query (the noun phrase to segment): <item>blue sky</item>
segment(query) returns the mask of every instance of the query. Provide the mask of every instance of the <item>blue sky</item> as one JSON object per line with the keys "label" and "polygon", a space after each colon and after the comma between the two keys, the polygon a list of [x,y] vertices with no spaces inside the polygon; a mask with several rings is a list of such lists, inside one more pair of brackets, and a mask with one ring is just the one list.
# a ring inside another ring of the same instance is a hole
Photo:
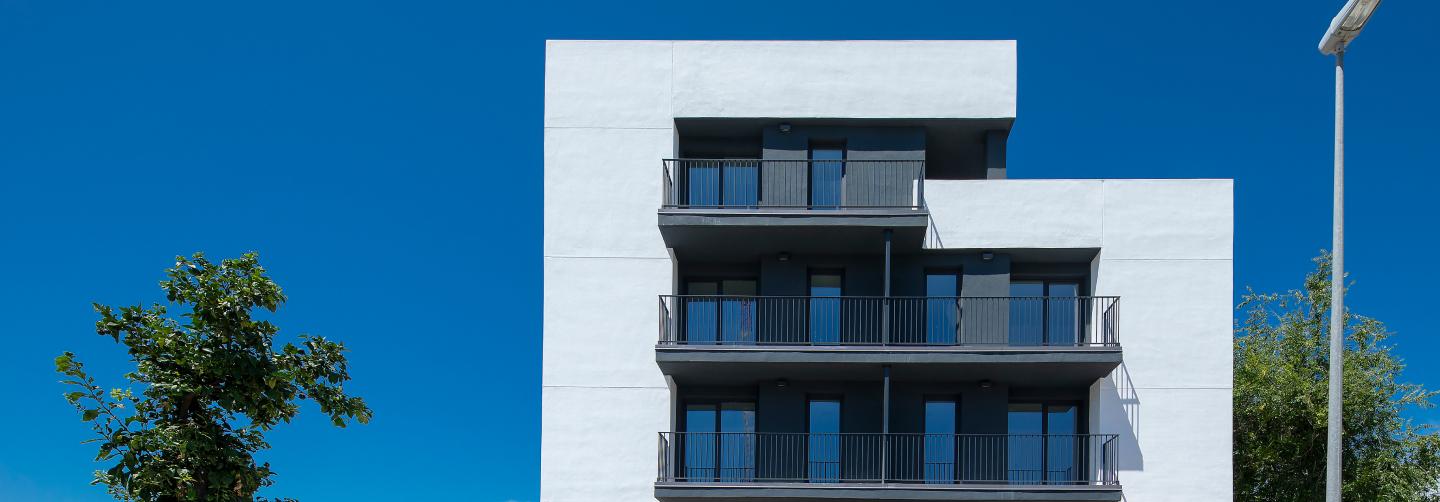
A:
{"label": "blue sky", "polygon": [[[218,258],[256,249],[291,298],[277,319],[288,337],[305,331],[343,340],[352,348],[353,389],[377,411],[369,426],[334,430],[313,410],[271,435],[277,485],[266,493],[310,500],[444,499],[495,502],[538,499],[541,260],[543,40],[547,38],[824,39],[1018,39],[1020,108],[1008,151],[1013,178],[1236,178],[1236,287],[1269,290],[1297,287],[1319,249],[1329,245],[1332,66],[1314,47],[1340,0],[1252,2],[1231,6],[1199,1],[1053,2],[728,2],[723,10],[702,2],[390,2],[145,2],[0,0],[0,351],[5,410],[0,416],[0,500],[105,500],[102,490],[87,485],[94,445],[79,445],[89,432],[62,400],[50,359],[63,350],[76,350],[98,375],[119,376],[124,360],[120,348],[94,334],[90,302],[129,304],[164,300],[156,284],[174,255],[202,250]],[[1350,301],[1356,310],[1389,322],[1413,380],[1440,388],[1430,291],[1440,278],[1437,267],[1416,266],[1437,243],[1434,196],[1440,178],[1439,108],[1437,2],[1387,2],[1352,50],[1348,63],[1349,266],[1358,282]],[[1440,422],[1434,410],[1415,413],[1416,420]]]}

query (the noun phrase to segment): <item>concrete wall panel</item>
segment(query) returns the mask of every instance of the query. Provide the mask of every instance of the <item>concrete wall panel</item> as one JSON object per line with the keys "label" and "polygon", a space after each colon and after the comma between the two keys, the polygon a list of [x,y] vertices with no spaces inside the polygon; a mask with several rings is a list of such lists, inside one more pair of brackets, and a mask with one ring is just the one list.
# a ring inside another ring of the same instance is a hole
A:
{"label": "concrete wall panel", "polygon": [[1098,264],[1096,294],[1103,296],[1121,296],[1117,337],[1124,350],[1124,358],[1135,380],[1149,386],[1172,387],[1230,387],[1232,383],[1232,265],[1231,260],[1114,260],[1102,258]]}
{"label": "concrete wall panel", "polygon": [[635,258],[548,258],[544,259],[545,289],[544,293],[543,360],[542,378],[544,385],[571,385],[643,387],[664,387],[664,378],[656,367],[654,347],[658,338],[658,295],[668,292],[671,282],[671,262],[667,259]]}
{"label": "concrete wall panel", "polygon": [[1229,180],[1104,180],[1104,246],[1107,259],[1138,258],[1230,259],[1233,251],[1233,182]]}
{"label": "concrete wall panel", "polygon": [[658,433],[669,428],[669,392],[665,387],[655,388],[547,387],[543,389],[542,403],[546,415],[542,422],[541,455],[541,502],[654,501]]}
{"label": "concrete wall panel", "polygon": [[624,41],[604,42],[582,41],[546,41],[544,127],[672,128],[673,124],[669,96],[671,84],[671,43],[664,41]]}
{"label": "concrete wall panel", "polygon": [[1117,387],[1108,381],[1096,385],[1092,395],[1093,416],[1099,416],[1097,431],[1118,434],[1119,479],[1127,502],[1165,501],[1170,502],[1202,502],[1230,500],[1232,495],[1232,429],[1231,414],[1231,389],[1129,387],[1123,382]]}
{"label": "concrete wall panel", "polygon": [[817,41],[691,41],[674,43],[674,111],[676,117],[882,118],[1011,118],[1015,117],[1016,61],[1015,41],[853,41],[840,43]]}
{"label": "concrete wall panel", "polygon": [[545,130],[545,217],[544,252],[546,256],[624,256],[667,257],[664,244],[658,229],[656,212],[662,201],[662,160],[672,152],[674,142],[671,130],[601,129],[578,129],[557,128]]}
{"label": "concrete wall panel", "polygon": [[1100,180],[926,180],[925,197],[934,221],[932,230],[945,248],[1095,248],[1101,245],[1101,223],[1102,193]]}

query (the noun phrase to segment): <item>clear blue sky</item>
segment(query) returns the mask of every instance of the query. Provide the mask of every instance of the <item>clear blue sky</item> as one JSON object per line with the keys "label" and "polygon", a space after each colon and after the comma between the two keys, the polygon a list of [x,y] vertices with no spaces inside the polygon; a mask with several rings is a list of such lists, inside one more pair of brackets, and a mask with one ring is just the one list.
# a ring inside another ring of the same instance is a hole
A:
{"label": "clear blue sky", "polygon": [[[0,381],[6,382],[0,424],[0,500],[104,500],[102,490],[87,485],[94,445],[79,445],[89,431],[63,402],[50,359],[63,350],[77,351],[101,376],[119,376],[121,348],[93,334],[91,303],[128,304],[164,300],[155,284],[174,255],[202,250],[218,258],[256,249],[291,298],[278,319],[287,336],[309,331],[345,341],[352,349],[354,391],[367,398],[377,414],[371,425],[336,431],[312,411],[272,434],[277,485],[266,493],[310,500],[537,500],[539,481],[543,40],[547,38],[830,39],[1018,39],[1020,108],[1009,148],[1012,177],[1225,177],[1236,181],[1236,287],[1294,288],[1329,238],[1332,66],[1314,47],[1341,0],[1244,2],[914,2],[738,1],[719,9],[706,2],[653,1],[629,7],[610,2],[144,2],[0,0]],[[1426,359],[1436,352],[1433,287],[1440,275],[1425,251],[1437,249],[1435,202],[1440,166],[1440,64],[1439,3],[1387,1],[1352,51],[1349,66],[1349,264],[1356,277],[1352,306],[1390,323],[1412,379],[1440,388],[1440,370]],[[1440,423],[1440,411],[1416,412],[1418,420]]]}

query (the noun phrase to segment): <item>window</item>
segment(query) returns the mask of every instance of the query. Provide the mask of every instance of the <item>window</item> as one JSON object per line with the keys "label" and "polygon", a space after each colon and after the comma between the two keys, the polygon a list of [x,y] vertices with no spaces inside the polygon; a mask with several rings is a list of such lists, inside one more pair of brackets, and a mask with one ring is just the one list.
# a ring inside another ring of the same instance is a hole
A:
{"label": "window", "polygon": [[832,146],[812,146],[810,153],[810,205],[812,209],[837,209],[843,204],[843,185],[845,150],[842,146],[838,147]]}
{"label": "window", "polygon": [[1051,402],[1027,402],[1009,404],[1008,422],[1009,432],[1007,449],[1009,482],[1020,484],[1068,484],[1084,478],[1082,456],[1085,448],[1084,437],[1079,435],[1079,406],[1075,403]]}
{"label": "window", "polygon": [[926,324],[925,343],[931,345],[953,345],[957,343],[959,329],[959,305],[958,301],[960,280],[958,271],[926,273]]}
{"label": "window", "polygon": [[683,299],[686,318],[685,342],[692,344],[754,344],[756,339],[756,321],[757,307],[756,303],[757,281],[750,279],[734,279],[730,280],[691,280],[686,285],[687,296]]}
{"label": "window", "polygon": [[811,398],[808,404],[809,433],[808,438],[808,478],[812,483],[837,482],[841,479],[841,437],[840,432],[841,400],[831,398]]}
{"label": "window", "polygon": [[923,447],[924,462],[923,479],[928,483],[947,483],[954,482],[956,478],[957,414],[957,399],[950,397],[943,398],[929,398],[925,399]]}
{"label": "window", "polygon": [[1033,346],[1046,345],[1072,346],[1080,342],[1082,320],[1079,297],[1080,284],[1072,281],[1015,281],[1010,284],[1009,315],[1009,345]]}
{"label": "window", "polygon": [[809,281],[810,298],[809,303],[809,325],[810,343],[815,344],[836,344],[841,342],[841,297],[843,290],[843,274],[839,271],[811,271]]}

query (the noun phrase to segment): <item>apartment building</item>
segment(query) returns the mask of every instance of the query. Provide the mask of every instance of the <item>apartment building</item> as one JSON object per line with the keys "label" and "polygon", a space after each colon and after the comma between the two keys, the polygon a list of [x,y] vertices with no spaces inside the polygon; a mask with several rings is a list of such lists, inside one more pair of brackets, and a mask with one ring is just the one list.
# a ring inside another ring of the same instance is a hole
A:
{"label": "apartment building", "polygon": [[[545,184],[542,501],[785,501],[854,500],[1211,501],[1231,499],[1231,321],[1233,200],[1231,180],[1026,179],[1008,171],[1005,153],[1016,117],[1017,61],[1015,41],[550,41],[546,53],[544,139]],[[1073,160],[1077,175],[1099,158]]]}

